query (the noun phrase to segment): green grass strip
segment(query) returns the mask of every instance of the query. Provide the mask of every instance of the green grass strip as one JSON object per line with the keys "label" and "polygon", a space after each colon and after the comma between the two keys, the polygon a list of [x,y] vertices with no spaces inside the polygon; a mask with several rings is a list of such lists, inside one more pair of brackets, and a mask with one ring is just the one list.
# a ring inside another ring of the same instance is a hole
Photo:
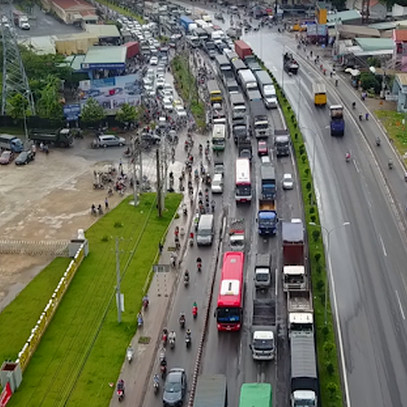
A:
{"label": "green grass strip", "polygon": [[[108,213],[85,233],[89,241],[90,254],[83,262],[30,363],[24,375],[23,383],[11,401],[10,406],[97,406],[108,405],[113,390],[108,383],[116,382],[125,354],[125,350],[137,328],[136,316],[141,307],[143,288],[158,250],[158,243],[162,238],[181,200],[181,196],[177,194],[168,194],[166,200],[166,209],[162,218],[158,218],[155,194],[144,194],[138,207],[129,206],[130,198],[126,199],[115,209]],[[120,237],[121,291],[124,295],[125,311],[122,315],[122,323],[118,325],[116,304],[114,293],[116,282],[115,236]]]}
{"label": "green grass strip", "polygon": [[176,90],[183,100],[187,107],[189,107],[195,119],[197,126],[200,131],[204,130],[206,126],[206,121],[205,106],[199,96],[198,89],[198,84],[194,75],[190,69],[188,55],[186,54],[182,54],[174,57],[171,63],[172,71],[174,78]]}
{"label": "green grass strip", "polygon": [[330,299],[328,298],[327,322],[325,325],[325,284],[327,284],[327,271],[323,241],[320,227],[309,225],[310,221],[320,226],[320,222],[310,166],[302,134],[298,126],[296,117],[283,91],[272,73],[267,69],[262,61],[258,59],[260,63],[273,79],[278,99],[292,140],[301,186],[301,191],[304,205],[306,229],[307,229],[309,254],[311,273],[312,294],[314,299],[314,311],[319,382],[320,386],[320,406],[327,407],[342,407],[344,399],[341,384],[341,377],[338,362],[338,352],[336,342],[335,330],[331,308]]}
{"label": "green grass strip", "polygon": [[97,0],[97,2],[103,5],[104,5],[110,9],[115,11],[127,17],[130,17],[135,19],[141,24],[145,24],[146,22],[143,17],[139,15],[133,11],[129,9],[119,6],[113,2],[105,0]]}

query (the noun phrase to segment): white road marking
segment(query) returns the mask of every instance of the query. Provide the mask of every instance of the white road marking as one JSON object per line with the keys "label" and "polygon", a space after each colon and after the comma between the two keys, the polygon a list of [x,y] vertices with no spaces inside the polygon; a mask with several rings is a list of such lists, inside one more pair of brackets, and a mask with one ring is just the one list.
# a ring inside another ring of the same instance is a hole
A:
{"label": "white road marking", "polygon": [[384,242],[380,234],[379,235],[379,239],[382,246],[382,250],[383,250],[385,256],[387,257],[387,252],[385,247]]}
{"label": "white road marking", "polygon": [[397,296],[397,300],[399,305],[400,311],[402,315],[403,320],[407,319],[405,318],[405,314],[403,309],[399,295],[397,290],[395,290],[396,296]]}

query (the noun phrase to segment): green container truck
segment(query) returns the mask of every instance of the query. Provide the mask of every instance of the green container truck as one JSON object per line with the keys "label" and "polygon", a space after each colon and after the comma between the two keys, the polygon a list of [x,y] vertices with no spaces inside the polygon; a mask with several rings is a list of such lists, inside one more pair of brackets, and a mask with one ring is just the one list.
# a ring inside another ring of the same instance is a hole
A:
{"label": "green container truck", "polygon": [[272,388],[271,384],[265,383],[244,383],[241,387],[239,407],[272,407]]}

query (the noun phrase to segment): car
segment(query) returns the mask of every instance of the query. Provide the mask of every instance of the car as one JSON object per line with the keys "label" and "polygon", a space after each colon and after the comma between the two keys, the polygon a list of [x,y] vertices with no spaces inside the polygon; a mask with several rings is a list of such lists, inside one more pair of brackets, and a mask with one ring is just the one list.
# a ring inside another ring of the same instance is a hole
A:
{"label": "car", "polygon": [[214,174],[211,184],[211,192],[214,194],[219,194],[223,193],[223,174],[219,173],[215,173],[217,174]]}
{"label": "car", "polygon": [[152,65],[153,66],[158,64],[158,58],[156,56],[152,56],[150,59],[150,65]]}
{"label": "car", "polygon": [[214,174],[224,174],[224,164],[220,162],[215,162],[214,165]]}
{"label": "car", "polygon": [[157,89],[163,88],[163,87],[165,83],[165,79],[163,77],[159,77],[156,81],[156,85]]}
{"label": "car", "polygon": [[258,150],[257,148],[258,154],[259,156],[263,156],[268,155],[268,150],[267,141],[263,140],[259,140],[258,143]]}
{"label": "car", "polygon": [[168,98],[164,98],[163,101],[162,100],[164,110],[169,111],[167,112],[172,112],[173,110],[173,106],[172,101]]}
{"label": "car", "polygon": [[25,165],[34,160],[34,154],[30,151],[24,151],[20,153],[16,159],[15,162],[16,165]]}
{"label": "car", "polygon": [[271,164],[271,160],[269,155],[264,155],[266,156],[262,156],[261,159],[261,163],[264,164]]}
{"label": "car", "polygon": [[100,147],[106,148],[110,146],[123,146],[126,144],[126,140],[124,138],[114,135],[99,135],[97,139],[99,148]]}
{"label": "car", "polygon": [[187,114],[183,106],[178,104],[177,104],[174,105],[176,115],[181,118],[183,117],[187,117]]}
{"label": "car", "polygon": [[165,74],[165,67],[163,65],[159,65],[157,68],[156,74],[158,75],[156,76],[164,76]]}
{"label": "car", "polygon": [[283,175],[282,184],[282,188],[285,190],[292,190],[294,186],[294,181],[292,176],[290,173],[286,173]]}
{"label": "car", "polygon": [[169,407],[182,406],[186,392],[187,388],[187,379],[186,374],[184,369],[180,368],[172,368],[168,373],[165,381],[163,393],[163,407]]}
{"label": "car", "polygon": [[14,157],[14,153],[10,151],[3,151],[1,154],[0,159],[0,163],[1,165],[5,165],[10,164]]}
{"label": "car", "polygon": [[214,18],[216,19],[224,22],[224,17],[222,13],[218,12],[214,14]]}
{"label": "car", "polygon": [[173,98],[173,94],[169,90],[164,88],[162,92],[162,95],[163,99],[167,99],[171,101],[172,103]]}

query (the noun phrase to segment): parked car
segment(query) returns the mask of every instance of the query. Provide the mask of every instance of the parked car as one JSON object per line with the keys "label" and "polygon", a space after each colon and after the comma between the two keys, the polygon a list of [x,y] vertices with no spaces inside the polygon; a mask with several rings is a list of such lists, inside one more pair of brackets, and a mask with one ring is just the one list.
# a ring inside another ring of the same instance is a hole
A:
{"label": "parked car", "polygon": [[282,188],[285,190],[292,190],[294,186],[294,181],[292,176],[290,173],[286,173],[283,175],[282,184]]}
{"label": "parked car", "polygon": [[16,159],[15,162],[16,165],[25,165],[34,160],[34,154],[30,151],[24,151],[20,153]]}
{"label": "parked car", "polygon": [[3,151],[0,157],[0,164],[2,165],[6,165],[10,163],[14,158],[14,153],[10,151]]}
{"label": "parked car", "polygon": [[267,141],[263,140],[259,140],[258,143],[258,155],[261,156],[267,156],[268,154],[268,150]]}
{"label": "parked car", "polygon": [[223,193],[223,174],[219,173],[215,173],[211,185],[211,190],[213,194],[219,194]]}
{"label": "parked car", "polygon": [[168,373],[165,381],[163,395],[163,407],[169,407],[182,406],[186,392],[187,386],[187,380],[185,370],[180,368],[172,368]]}
{"label": "parked car", "polygon": [[126,144],[126,140],[124,138],[116,136],[117,135],[101,135],[99,136],[98,137],[98,146],[104,148],[112,146],[123,146]]}

